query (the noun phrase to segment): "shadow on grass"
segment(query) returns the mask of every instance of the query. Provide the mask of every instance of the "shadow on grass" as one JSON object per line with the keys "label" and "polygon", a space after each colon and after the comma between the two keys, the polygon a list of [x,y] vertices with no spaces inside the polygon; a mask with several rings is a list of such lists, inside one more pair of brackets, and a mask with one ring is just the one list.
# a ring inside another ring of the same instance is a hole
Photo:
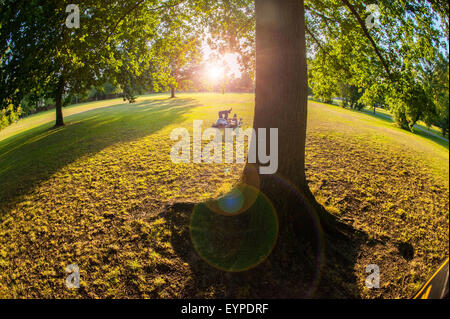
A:
{"label": "shadow on grass", "polygon": [[[407,131],[409,130],[404,130],[404,131],[420,136],[448,149],[449,147],[449,141],[442,137],[437,135],[432,132],[428,132],[423,126],[419,126],[415,125],[414,132]],[[386,124],[391,125],[395,125],[395,123],[390,115],[385,114],[377,112],[374,113],[372,110],[364,109],[358,110],[347,108],[344,108],[348,110],[348,111],[365,114],[382,121]],[[342,108],[342,107],[336,104],[324,103],[325,104]],[[315,102],[313,99],[309,101]],[[322,103],[324,102],[319,102]]]}
{"label": "shadow on grass", "polygon": [[61,168],[83,156],[94,154],[115,143],[131,141],[151,134],[179,120],[190,108],[198,105],[193,99],[185,98],[183,99],[170,99],[144,101],[133,104],[126,103],[118,105],[96,109],[72,115],[65,118],[66,126],[55,129],[52,128],[54,123],[48,123],[13,136],[0,142],[0,203],[11,202],[25,194],[36,184],[46,179]]}
{"label": "shadow on grass", "polygon": [[[448,149],[449,147],[449,143],[445,138],[440,136],[436,136],[433,132],[429,132],[422,126],[418,126],[420,127],[415,127],[414,130],[413,134],[418,135],[436,143]],[[383,121],[388,124],[395,124],[395,123],[390,115],[388,115],[380,113],[375,113],[374,115],[373,111],[372,111],[364,109],[360,111],[365,114],[369,115]],[[410,132],[407,130],[405,130],[405,132]]]}
{"label": "shadow on grass", "polygon": [[[368,236],[344,224],[338,224],[337,229],[338,236],[334,235],[326,236],[324,254],[317,254],[306,242],[295,251],[281,253],[275,248],[269,256],[261,254],[260,263],[253,263],[262,245],[257,243],[262,239],[264,246],[267,242],[263,236],[270,237],[270,223],[261,222],[261,207],[254,206],[240,215],[232,217],[212,213],[208,214],[203,213],[202,222],[195,222],[199,217],[193,216],[193,212],[206,204],[179,203],[168,206],[160,216],[166,219],[171,229],[171,243],[177,255],[189,266],[191,274],[179,296],[183,298],[283,298],[360,298],[357,278],[355,274],[355,266],[361,245],[367,242]],[[227,271],[216,265],[221,257],[224,268],[236,268],[247,258],[255,267],[239,272]],[[206,239],[200,248],[194,231],[201,231]],[[231,267],[226,260],[235,259]],[[242,252],[240,258],[235,256],[238,250]],[[213,255],[220,258],[209,258]],[[254,252],[250,249],[253,244]]]}
{"label": "shadow on grass", "polygon": [[378,119],[388,124],[394,124],[394,122],[391,117],[388,116],[381,113],[373,112],[373,110],[362,109],[360,110],[352,110],[352,111],[364,113],[365,114]]}
{"label": "shadow on grass", "polygon": [[448,149],[449,149],[449,142],[445,140],[444,139],[433,135],[427,132],[416,128],[414,131],[414,134],[421,136],[430,140]]}

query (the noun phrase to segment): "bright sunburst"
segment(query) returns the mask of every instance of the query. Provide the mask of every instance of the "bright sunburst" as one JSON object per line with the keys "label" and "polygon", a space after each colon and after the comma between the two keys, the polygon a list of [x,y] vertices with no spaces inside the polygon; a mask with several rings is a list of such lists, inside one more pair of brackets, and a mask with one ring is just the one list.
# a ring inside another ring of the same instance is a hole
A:
{"label": "bright sunburst", "polygon": [[217,65],[211,65],[206,68],[205,72],[209,80],[215,82],[219,80],[224,74],[224,68]]}

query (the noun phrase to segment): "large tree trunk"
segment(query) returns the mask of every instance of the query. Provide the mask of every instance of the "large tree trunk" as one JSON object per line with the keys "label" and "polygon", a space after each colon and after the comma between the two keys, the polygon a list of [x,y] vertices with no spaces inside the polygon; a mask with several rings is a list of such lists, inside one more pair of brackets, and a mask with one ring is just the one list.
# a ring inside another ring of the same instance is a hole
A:
{"label": "large tree trunk", "polygon": [[[304,8],[303,1],[295,0],[256,0],[256,94],[254,124],[254,128],[267,128],[267,135],[270,128],[278,128],[278,169],[276,176],[270,175],[259,175],[259,179],[254,177],[260,165],[247,164],[243,179],[245,183],[257,186],[272,202],[276,210],[279,221],[279,229],[278,246],[290,245],[299,238],[315,242],[321,229],[319,220],[323,219],[324,211],[314,198],[308,187],[305,176],[305,148],[307,117],[307,71],[305,33]],[[270,139],[267,138],[266,150],[270,149]]]}
{"label": "large tree trunk", "polygon": [[175,89],[172,85],[170,88],[171,96],[171,98],[175,98]]}
{"label": "large tree trunk", "polygon": [[64,121],[62,111],[62,103],[64,91],[65,82],[63,78],[64,77],[61,77],[58,83],[58,85],[56,93],[56,120],[55,127],[59,127],[64,125]]}

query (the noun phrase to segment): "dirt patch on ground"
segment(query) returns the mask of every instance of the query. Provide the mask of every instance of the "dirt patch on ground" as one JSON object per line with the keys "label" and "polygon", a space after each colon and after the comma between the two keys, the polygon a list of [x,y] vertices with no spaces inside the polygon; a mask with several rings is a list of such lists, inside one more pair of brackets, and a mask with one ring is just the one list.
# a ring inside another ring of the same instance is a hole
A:
{"label": "dirt patch on ground", "polygon": [[[390,298],[409,297],[420,287],[448,254],[448,188],[438,179],[434,178],[430,170],[414,158],[414,154],[403,149],[395,149],[390,145],[366,142],[346,136],[311,134],[308,139],[307,156],[307,173],[311,189],[320,202],[331,212],[353,228],[367,234],[367,241],[361,245],[355,269],[355,273],[358,278],[362,297],[377,297]],[[365,267],[374,263],[380,267],[381,289],[366,289],[364,283],[367,275]]]}

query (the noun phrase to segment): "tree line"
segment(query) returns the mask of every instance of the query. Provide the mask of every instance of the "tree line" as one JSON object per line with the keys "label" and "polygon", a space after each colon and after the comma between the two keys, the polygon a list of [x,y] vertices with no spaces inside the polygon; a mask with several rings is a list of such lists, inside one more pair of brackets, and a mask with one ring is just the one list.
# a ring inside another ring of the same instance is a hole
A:
{"label": "tree line", "polygon": [[121,1],[112,5],[99,1],[79,1],[79,28],[68,28],[65,24],[68,15],[65,1],[0,1],[0,109],[2,113],[2,127],[16,121],[18,117],[51,107],[56,109],[56,126],[63,125],[62,107],[67,104],[118,96],[133,103],[137,94],[167,91],[174,97],[176,90],[187,91],[226,91],[249,92],[253,89],[253,75],[245,69],[240,78],[229,77],[223,78],[215,85],[208,84],[200,73],[203,69],[202,40],[205,31],[210,29],[202,17],[212,16],[213,10],[206,1],[185,1],[181,0],[159,1]]}
{"label": "tree line", "polygon": [[334,6],[328,1],[310,1],[305,9],[307,22],[306,32],[309,51],[309,82],[315,97],[323,101],[329,101],[334,97],[341,97],[343,106],[359,109],[365,106],[371,108],[382,107],[390,110],[399,126],[411,131],[418,121],[423,121],[428,126],[435,125],[441,128],[443,134],[448,135],[449,108],[448,97],[449,88],[448,29],[448,3],[444,1],[378,1],[376,7],[376,16],[371,17],[372,12],[361,2],[341,0],[342,6]]}

